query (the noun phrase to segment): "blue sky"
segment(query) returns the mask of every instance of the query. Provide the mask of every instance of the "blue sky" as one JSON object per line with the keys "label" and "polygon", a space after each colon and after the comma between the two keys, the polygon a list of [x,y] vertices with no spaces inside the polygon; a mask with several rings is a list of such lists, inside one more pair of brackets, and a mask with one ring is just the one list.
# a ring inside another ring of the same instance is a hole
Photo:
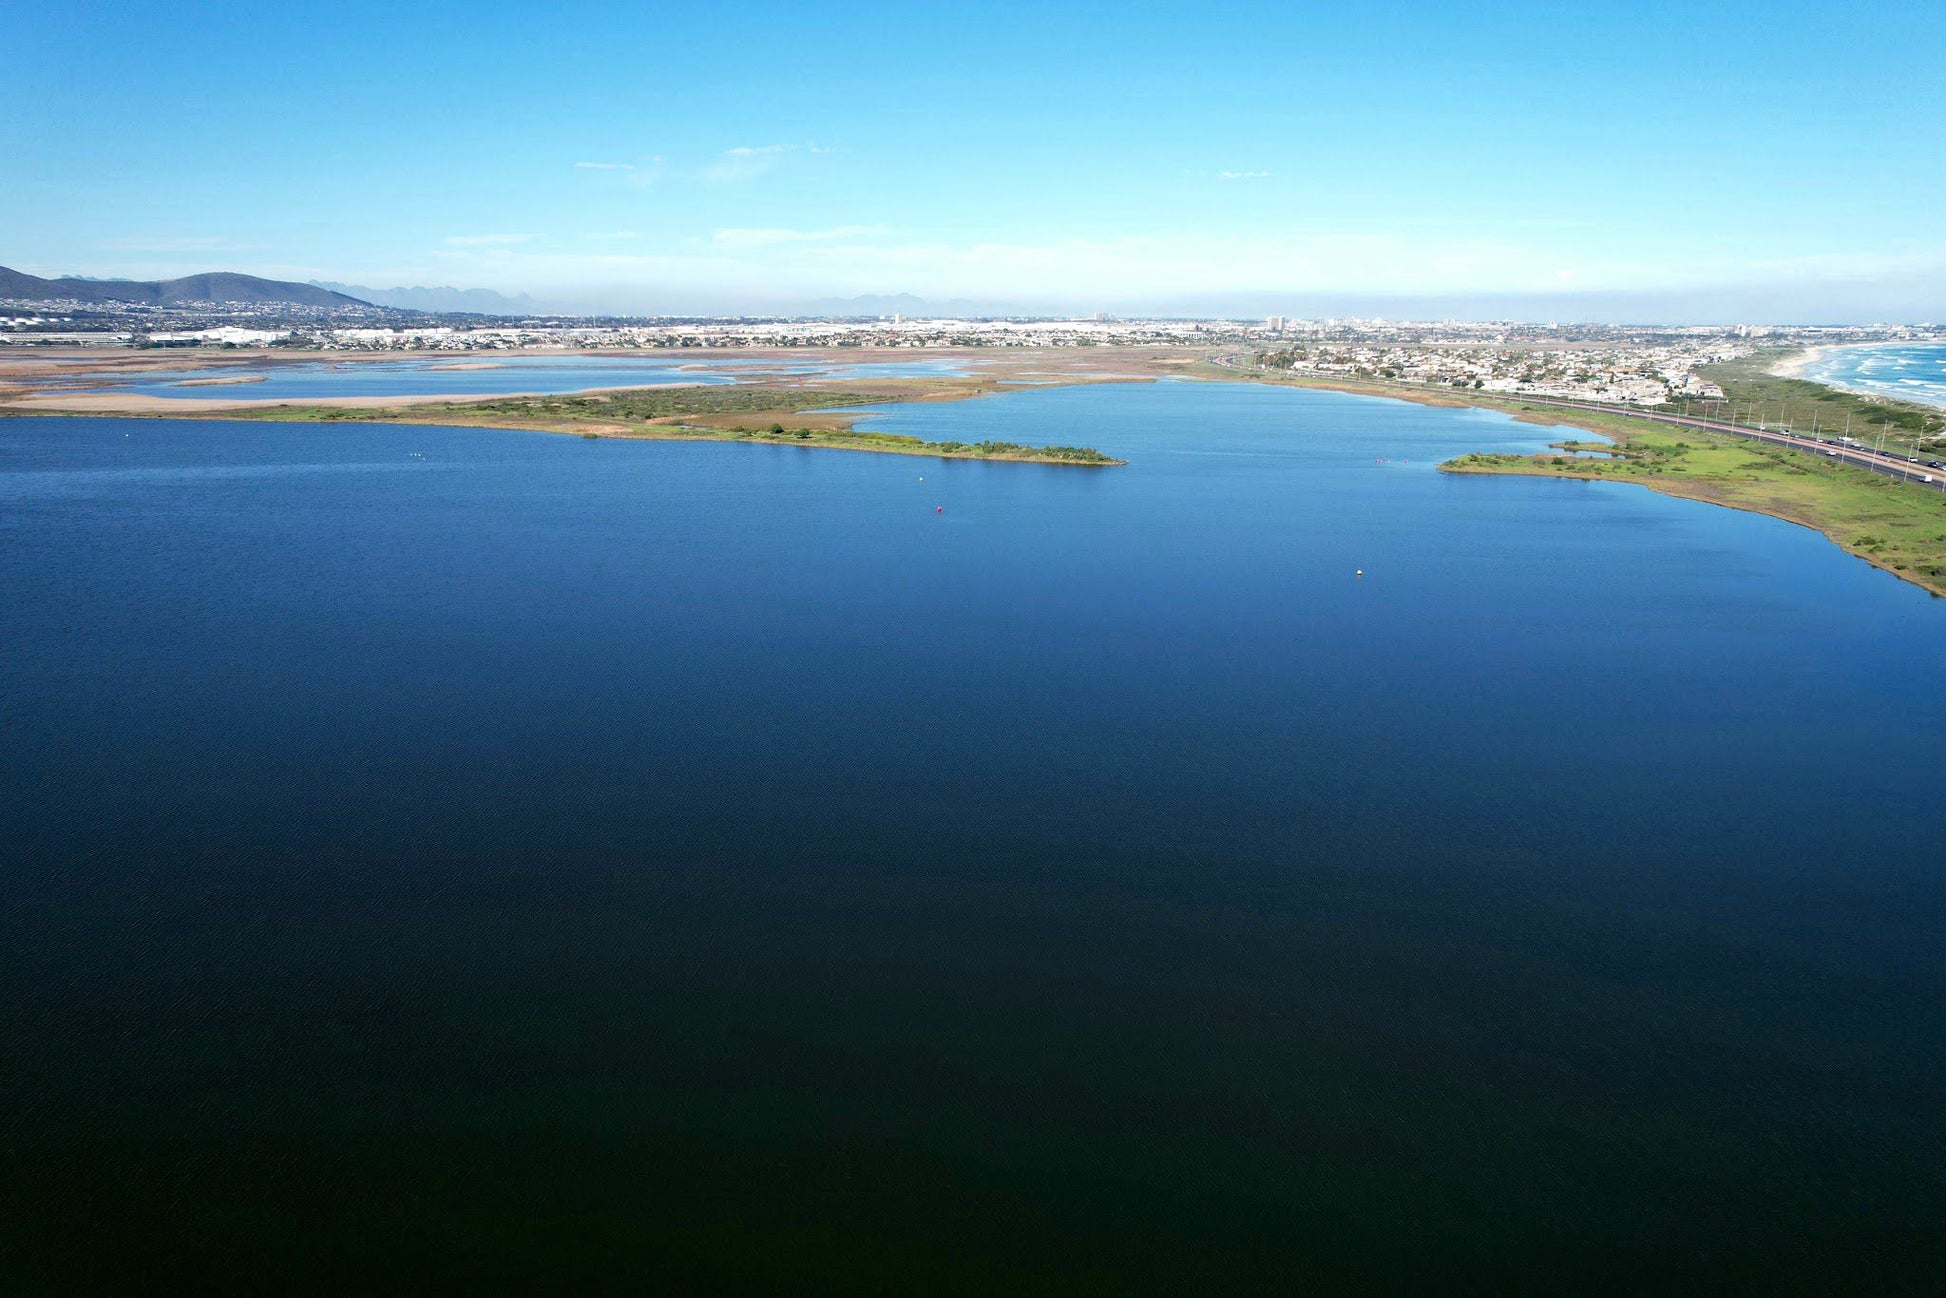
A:
{"label": "blue sky", "polygon": [[1900,3],[1392,5],[1102,6],[654,6],[92,4],[71,0],[0,10],[0,263],[35,272],[153,276],[216,268],[360,283],[480,286],[610,310],[765,310],[838,295],[896,293],[1047,309],[1333,308],[1410,299],[1480,309],[1507,301],[1658,301],[1700,317],[1745,309],[1798,318],[1946,315],[1946,4]]}

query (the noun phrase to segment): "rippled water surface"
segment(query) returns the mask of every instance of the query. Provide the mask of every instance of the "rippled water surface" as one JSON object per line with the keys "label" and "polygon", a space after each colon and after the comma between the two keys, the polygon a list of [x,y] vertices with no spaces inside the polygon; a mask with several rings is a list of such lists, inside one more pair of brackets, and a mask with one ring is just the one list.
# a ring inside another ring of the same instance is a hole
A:
{"label": "rippled water surface", "polygon": [[533,1273],[564,1292],[624,1269],[644,1288],[1292,1292],[1308,1282],[1406,1289],[1828,1289],[1919,1282],[1940,1263],[1946,1138],[1945,604],[1780,521],[1602,484],[1439,475],[1436,461],[1469,450],[1539,448],[1555,434],[1486,414],[1265,387],[1175,383],[1038,390],[873,414],[870,426],[927,438],[1092,444],[1130,461],[1118,469],[954,462],[765,445],[647,443],[438,428],[58,419],[0,420],[0,824],[5,1256],[23,1288],[351,1290],[433,1274],[484,1290]]}
{"label": "rippled water surface", "polygon": [[1805,368],[1804,377],[1832,385],[1946,408],[1946,343],[1829,348]]}

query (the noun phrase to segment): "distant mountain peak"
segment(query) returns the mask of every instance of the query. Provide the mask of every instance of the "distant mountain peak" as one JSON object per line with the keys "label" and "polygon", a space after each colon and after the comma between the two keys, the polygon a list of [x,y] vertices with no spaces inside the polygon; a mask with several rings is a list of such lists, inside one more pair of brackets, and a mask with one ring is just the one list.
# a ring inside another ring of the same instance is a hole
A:
{"label": "distant mountain peak", "polygon": [[277,303],[317,307],[351,307],[372,305],[361,299],[314,285],[272,280],[233,272],[210,272],[161,281],[94,279],[77,276],[47,279],[0,266],[0,298],[33,301],[119,302],[169,306],[200,302],[225,303]]}
{"label": "distant mountain peak", "polygon": [[312,286],[349,295],[378,306],[441,314],[519,315],[536,311],[540,306],[526,294],[511,297],[488,289],[463,289],[446,286],[424,286],[377,288],[326,281],[311,281]]}

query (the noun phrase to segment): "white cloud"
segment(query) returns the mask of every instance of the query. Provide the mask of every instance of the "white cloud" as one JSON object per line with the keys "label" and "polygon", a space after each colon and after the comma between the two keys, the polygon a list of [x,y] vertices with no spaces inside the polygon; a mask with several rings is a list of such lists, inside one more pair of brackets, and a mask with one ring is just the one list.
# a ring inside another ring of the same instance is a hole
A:
{"label": "white cloud", "polygon": [[786,244],[839,241],[886,233],[884,226],[848,225],[819,230],[800,230],[780,228],[725,228],[714,231],[712,242],[717,247],[729,249],[754,249]]}
{"label": "white cloud", "polygon": [[540,237],[535,234],[476,234],[448,236],[444,241],[447,246],[454,248],[469,248],[502,247],[531,242]]}
{"label": "white cloud", "polygon": [[759,146],[739,146],[724,150],[702,173],[703,180],[714,183],[727,183],[753,179],[770,171],[786,156],[799,153],[810,154],[826,154],[834,151],[825,146],[789,143],[775,143]]}
{"label": "white cloud", "polygon": [[1218,178],[1227,181],[1251,180],[1268,178],[1273,174],[1266,170],[1224,170],[1217,173]]}
{"label": "white cloud", "polygon": [[665,160],[662,155],[646,154],[629,161],[582,160],[572,164],[575,169],[594,173],[603,179],[599,183],[620,185],[639,190],[648,190],[655,187],[663,178]]}
{"label": "white cloud", "polygon": [[600,171],[634,172],[652,169],[666,161],[661,155],[645,155],[632,162],[604,161],[578,161],[573,164],[575,168],[580,169]]}

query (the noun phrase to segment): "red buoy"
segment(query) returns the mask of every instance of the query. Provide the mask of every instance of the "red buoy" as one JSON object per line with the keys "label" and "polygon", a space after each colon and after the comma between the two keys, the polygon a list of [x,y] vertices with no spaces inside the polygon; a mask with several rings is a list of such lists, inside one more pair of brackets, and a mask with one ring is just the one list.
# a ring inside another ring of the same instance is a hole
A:
{"label": "red buoy", "polygon": [[936,507],[936,513],[943,514],[943,505]]}

